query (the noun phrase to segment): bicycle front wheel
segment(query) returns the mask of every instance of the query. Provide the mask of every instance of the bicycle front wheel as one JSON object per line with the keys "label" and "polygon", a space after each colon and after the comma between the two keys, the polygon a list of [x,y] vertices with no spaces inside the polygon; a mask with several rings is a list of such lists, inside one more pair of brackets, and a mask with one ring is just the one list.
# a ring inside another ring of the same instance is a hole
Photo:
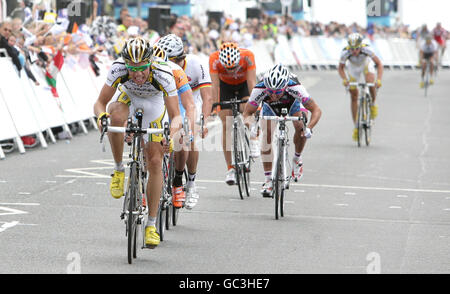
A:
{"label": "bicycle front wheel", "polygon": [[283,147],[281,143],[282,142],[279,142],[278,147],[278,154],[276,162],[276,166],[273,181],[273,189],[275,205],[275,219],[278,220],[280,215],[283,216],[282,214],[283,208],[282,209],[283,203],[282,198],[284,191],[283,192],[284,188],[283,189],[284,183],[284,177],[282,169],[282,164],[281,166],[282,158]]}
{"label": "bicycle front wheel", "polygon": [[364,99],[360,99],[359,102],[357,120],[357,141],[358,147],[361,147],[361,143],[363,134],[363,125],[365,113],[364,104]]}
{"label": "bicycle front wheel", "polygon": [[365,110],[366,116],[365,114],[364,130],[365,140],[366,146],[369,146],[371,141],[371,122],[372,118],[371,117],[370,106],[371,102],[370,104],[371,99],[369,94],[366,94]]}
{"label": "bicycle front wheel", "polygon": [[129,178],[130,183],[129,188],[127,195],[127,215],[128,213],[127,222],[127,249],[128,263],[132,265],[133,258],[136,258],[136,246],[137,220],[138,216],[136,212],[137,206],[138,208],[137,202],[139,190],[138,173],[138,168],[136,163],[132,163],[131,165],[130,180]]}
{"label": "bicycle front wheel", "polygon": [[250,143],[248,135],[244,132],[243,149],[244,150],[243,155],[244,159],[243,170],[243,176],[245,189],[247,197],[251,196],[250,195],[250,174],[251,168],[250,147]]}

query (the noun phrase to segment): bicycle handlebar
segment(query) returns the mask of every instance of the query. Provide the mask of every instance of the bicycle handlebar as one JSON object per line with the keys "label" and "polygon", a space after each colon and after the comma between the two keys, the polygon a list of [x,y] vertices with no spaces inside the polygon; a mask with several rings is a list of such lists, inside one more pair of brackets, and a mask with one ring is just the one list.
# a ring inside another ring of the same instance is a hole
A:
{"label": "bicycle handlebar", "polygon": [[145,134],[160,134],[164,133],[165,129],[157,129],[153,128],[141,129],[136,128],[121,127],[107,126],[105,130],[107,132],[116,133]]}
{"label": "bicycle handlebar", "polygon": [[262,116],[262,118],[266,120],[279,121],[300,121],[304,119],[301,117],[285,116],[286,117],[280,116]]}
{"label": "bicycle handlebar", "polygon": [[224,106],[229,105],[240,104],[247,103],[248,101],[248,99],[242,100],[233,100],[235,99],[228,101],[217,102],[212,104],[212,110],[218,106]]}
{"label": "bicycle handlebar", "polygon": [[350,81],[349,86],[356,86],[365,87],[365,86],[369,87],[373,87],[376,85],[373,83],[361,83],[355,82],[351,82]]}

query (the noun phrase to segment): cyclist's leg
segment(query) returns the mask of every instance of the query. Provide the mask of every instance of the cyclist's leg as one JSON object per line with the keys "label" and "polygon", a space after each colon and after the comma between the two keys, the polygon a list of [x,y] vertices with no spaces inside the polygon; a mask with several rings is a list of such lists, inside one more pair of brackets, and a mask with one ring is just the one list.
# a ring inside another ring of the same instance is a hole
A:
{"label": "cyclist's leg", "polygon": [[219,113],[219,118],[221,119],[222,125],[222,143],[223,151],[226,163],[228,169],[230,168],[232,164],[231,151],[232,144],[231,139],[232,127],[233,119],[232,114],[232,110],[230,109],[224,109],[222,108]]}
{"label": "cyclist's leg", "polygon": [[[145,155],[146,164],[148,172],[147,191],[147,195],[149,210],[148,221],[146,227],[146,235],[145,237],[147,245],[158,245],[160,241],[159,236],[156,232],[156,222],[162,188],[163,179],[162,170],[162,162],[164,154],[162,145],[160,143],[163,137],[163,134],[144,136],[144,141],[146,142],[144,151]],[[163,128],[165,122],[168,122],[168,117],[167,112],[164,106],[157,105],[146,102],[144,110],[143,126],[154,128]]]}
{"label": "cyclist's leg", "polygon": [[[193,132],[194,136],[194,140],[191,143],[186,163],[188,174],[187,191],[186,208],[191,209],[197,204],[199,197],[195,185],[195,181],[197,174],[197,169],[199,158],[199,151],[196,145],[195,140],[200,132],[201,131],[197,123],[195,125],[196,127]],[[202,112],[202,103],[196,101],[196,122],[200,122],[200,116]]]}
{"label": "cyclist's leg", "polygon": [[[128,118],[129,113],[130,99],[128,95],[124,92],[122,87],[119,87],[116,92],[111,101],[107,106],[107,110],[110,114],[110,120],[111,126],[124,126]],[[123,146],[124,138],[124,134],[118,133],[108,133],[108,137],[110,142],[113,156],[116,163],[122,162]]]}
{"label": "cyclist's leg", "polygon": [[[276,122],[271,121],[262,119],[261,124],[261,129],[263,137],[261,149],[261,158],[263,165],[264,173],[272,171],[272,162],[273,158],[272,149],[272,134],[276,126]],[[263,106],[263,116],[271,116],[275,114],[271,114],[267,111],[265,106]]]}
{"label": "cyclist's leg", "polygon": [[[300,157],[305,145],[307,140],[306,137],[302,136],[303,127],[304,127],[302,122],[300,121],[294,121],[293,124],[295,130],[293,138],[294,143],[295,147],[295,153],[299,155],[296,157]],[[300,103],[297,100],[292,107],[291,110],[290,116],[301,117],[303,112],[307,117],[308,111],[304,108],[302,108]]]}
{"label": "cyclist's leg", "polygon": [[272,148],[272,132],[276,127],[276,122],[271,121],[262,119],[261,124],[262,135],[261,158],[263,165],[264,175],[265,179],[261,191],[262,197],[270,197],[272,193],[273,184],[272,179],[272,163],[273,159]]}
{"label": "cyclist's leg", "polygon": [[[375,68],[373,63],[370,59],[366,66],[364,70],[365,79],[366,83],[375,83]],[[376,88],[375,86],[373,87],[369,87],[369,91],[372,98],[372,104],[375,105],[377,92],[376,93]]]}
{"label": "cyclist's leg", "polygon": [[[349,89],[351,101],[351,113],[354,124],[356,126],[357,117],[358,105],[358,99],[359,91],[357,86],[350,86]],[[349,81],[352,82],[358,82],[364,68],[362,67],[358,67],[354,66],[350,63],[347,68],[348,69],[348,73]]]}
{"label": "cyclist's leg", "polygon": [[[125,169],[122,162],[124,139],[124,135],[120,133],[108,133],[108,135],[115,164],[113,176],[110,185],[110,193],[115,198],[119,198],[123,196],[124,192]],[[120,86],[111,101],[107,106],[108,111],[110,114],[110,121],[112,126],[124,126],[128,118],[129,112],[130,99]]]}

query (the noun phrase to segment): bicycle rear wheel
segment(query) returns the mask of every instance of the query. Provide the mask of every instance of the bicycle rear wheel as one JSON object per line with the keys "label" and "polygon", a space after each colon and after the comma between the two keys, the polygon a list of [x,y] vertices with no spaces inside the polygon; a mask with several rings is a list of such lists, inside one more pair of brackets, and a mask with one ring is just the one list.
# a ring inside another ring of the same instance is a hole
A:
{"label": "bicycle rear wheel", "polygon": [[238,131],[238,130],[235,126],[233,133],[233,143],[234,161],[234,165],[236,177],[236,182],[238,186],[240,198],[243,199],[244,191],[245,187],[244,186],[244,177],[243,168],[242,164],[243,156],[240,146],[242,146],[240,141],[240,137]]}
{"label": "bicycle rear wheel", "polygon": [[425,97],[427,97],[428,89],[430,81],[430,64],[431,63],[427,62],[425,72],[424,90],[424,92]]}
{"label": "bicycle rear wheel", "polygon": [[162,199],[161,199],[158,210],[158,214],[156,226],[158,230],[158,232],[160,236],[160,240],[163,241],[164,241],[164,235],[166,227],[166,217],[167,211],[164,207],[164,202],[166,202]]}
{"label": "bicycle rear wheel", "polygon": [[168,195],[170,195],[170,200],[167,208],[170,211],[168,216],[167,217],[171,219],[173,227],[177,225],[178,221],[179,208],[175,207],[173,204],[173,196],[172,191],[173,183],[175,175],[175,167],[174,154],[173,152],[170,156],[169,161],[169,174],[167,190]]}

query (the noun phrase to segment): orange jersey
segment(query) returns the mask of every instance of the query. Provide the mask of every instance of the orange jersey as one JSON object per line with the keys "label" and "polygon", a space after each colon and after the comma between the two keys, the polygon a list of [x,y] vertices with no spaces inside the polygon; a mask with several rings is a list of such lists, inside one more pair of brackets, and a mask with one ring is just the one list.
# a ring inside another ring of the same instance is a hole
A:
{"label": "orange jersey", "polygon": [[247,79],[247,71],[256,69],[255,59],[254,55],[250,50],[246,49],[240,48],[240,58],[239,65],[237,70],[229,71],[220,63],[219,58],[219,51],[214,52],[210,55],[209,62],[210,74],[219,74],[219,79],[228,84],[235,85],[244,83]]}
{"label": "orange jersey", "polygon": [[191,89],[189,83],[187,76],[183,69],[176,64],[170,61],[166,63],[171,67],[178,92],[178,94],[181,94]]}

